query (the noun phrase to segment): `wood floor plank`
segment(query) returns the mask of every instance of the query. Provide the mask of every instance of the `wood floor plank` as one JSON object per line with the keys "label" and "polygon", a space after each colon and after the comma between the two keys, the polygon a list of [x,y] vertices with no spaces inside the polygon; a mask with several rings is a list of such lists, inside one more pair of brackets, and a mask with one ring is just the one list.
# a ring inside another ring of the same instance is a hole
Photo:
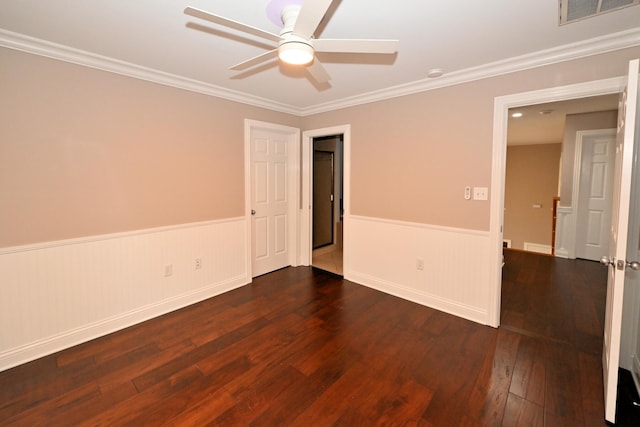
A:
{"label": "wood floor plank", "polygon": [[564,419],[584,421],[583,401],[575,398],[582,395],[578,358],[577,353],[563,346],[555,344],[548,344],[550,355],[547,361],[546,393],[545,408],[547,413]]}
{"label": "wood floor plank", "polygon": [[56,396],[46,400],[41,405],[24,408],[20,413],[3,419],[2,424],[11,425],[45,426],[51,424],[51,418],[50,414],[57,413],[66,413],[71,412],[78,408],[84,402],[101,395],[99,388],[95,383],[90,383],[72,390],[61,395]]}
{"label": "wood floor plank", "polygon": [[[120,357],[111,359],[103,364],[97,365],[91,376],[96,380],[101,387],[111,387],[113,383],[130,382],[139,376],[157,369],[173,360],[179,359],[191,352],[196,348],[190,340],[184,340],[172,346],[165,349],[154,348],[152,355],[148,356],[135,352],[127,353],[123,353]],[[136,358],[130,358],[131,354],[135,354]]]}
{"label": "wood floor plank", "polygon": [[253,421],[252,425],[262,425],[271,426],[288,424],[291,419],[295,419],[308,407],[328,388],[335,382],[356,363],[356,359],[346,358],[340,353],[334,353],[330,358],[325,360],[310,376],[305,376],[302,381],[296,382],[280,394],[279,398],[273,401],[269,407]]}
{"label": "wood floor plank", "polygon": [[513,394],[509,394],[503,418],[502,425],[507,426],[517,426],[540,427],[544,427],[544,412],[543,407],[536,404]]}
{"label": "wood floor plank", "polygon": [[268,376],[263,370],[251,375],[251,380],[247,381],[247,377],[238,377],[232,384],[232,388],[226,386],[238,403],[221,414],[215,419],[215,424],[223,426],[251,425],[255,419],[268,410],[275,400],[281,399],[283,394],[296,384],[305,381],[306,377],[289,365],[281,364],[268,367]]}
{"label": "wood floor plank", "polygon": [[[0,419],[10,418],[26,410],[55,398],[59,397],[60,391],[70,392],[90,381],[87,376],[95,366],[93,359],[84,359],[79,363],[61,368],[55,368],[55,363],[42,370],[37,364],[37,371],[30,377],[21,377],[14,383],[5,382],[1,390],[0,395],[3,395],[2,406],[0,410]],[[50,359],[55,362],[55,358]]]}
{"label": "wood floor plank", "polygon": [[545,403],[546,379],[546,359],[545,343],[540,339],[522,336],[520,342],[517,359],[510,388],[511,393],[517,396],[542,407]]}
{"label": "wood floor plank", "polygon": [[[357,400],[365,394],[369,394],[370,388],[370,368],[364,363],[357,361],[352,368],[334,383],[317,399],[298,416],[293,420],[293,424],[302,425],[334,425],[344,412],[356,404]],[[343,398],[338,400],[332,396],[339,395]]]}
{"label": "wood floor plank", "polygon": [[488,351],[469,399],[466,411],[466,415],[482,425],[500,425],[503,417],[518,353],[521,339],[520,335],[507,330],[499,330],[496,339],[496,343],[492,351]]}
{"label": "wood floor plank", "polygon": [[203,345],[195,348],[177,358],[172,359],[153,369],[147,371],[136,377],[133,381],[139,391],[142,391],[155,384],[163,381],[167,378],[183,369],[196,364],[210,354],[225,348],[240,339],[264,327],[267,323],[265,319],[260,319],[233,330],[233,331]]}
{"label": "wood floor plank", "polygon": [[172,375],[163,381],[147,389],[116,403],[104,411],[94,414],[87,414],[87,417],[78,425],[83,427],[96,426],[115,426],[132,425],[133,420],[138,419],[146,414],[151,412],[167,398],[173,395],[182,389],[187,387],[202,378],[202,374],[195,366],[190,366]]}
{"label": "wood floor plank", "polygon": [[580,378],[580,383],[583,407],[585,414],[589,414],[596,417],[604,413],[604,394],[603,377],[591,373],[598,372],[601,368],[602,361],[600,355],[595,355],[583,353],[578,354]]}
{"label": "wood floor plank", "polygon": [[134,385],[129,381],[123,382],[112,383],[105,386],[100,386],[100,394],[82,402],[65,411],[56,410],[49,412],[41,412],[46,416],[47,422],[42,425],[47,426],[77,426],[95,414],[103,413],[110,410],[114,405],[138,395]]}

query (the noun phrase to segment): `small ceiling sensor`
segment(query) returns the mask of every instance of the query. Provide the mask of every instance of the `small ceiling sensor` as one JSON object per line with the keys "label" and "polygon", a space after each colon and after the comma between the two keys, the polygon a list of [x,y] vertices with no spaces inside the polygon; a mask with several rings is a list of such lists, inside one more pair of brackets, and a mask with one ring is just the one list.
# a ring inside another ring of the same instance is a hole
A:
{"label": "small ceiling sensor", "polygon": [[523,116],[523,113],[521,112],[515,112],[511,114],[511,117],[515,118],[519,118]]}
{"label": "small ceiling sensor", "polygon": [[442,69],[438,68],[434,68],[434,69],[429,70],[427,74],[427,77],[431,78],[435,78],[440,77],[444,74],[444,71]]}

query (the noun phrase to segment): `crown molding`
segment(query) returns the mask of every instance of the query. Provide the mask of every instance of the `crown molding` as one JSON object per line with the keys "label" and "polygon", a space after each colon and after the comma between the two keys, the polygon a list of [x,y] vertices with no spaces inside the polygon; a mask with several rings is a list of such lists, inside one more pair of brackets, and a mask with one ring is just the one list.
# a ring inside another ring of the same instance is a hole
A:
{"label": "crown molding", "polygon": [[608,52],[640,45],[640,28],[629,30],[512,58],[449,73],[442,77],[435,79],[428,78],[334,101],[301,108],[195,80],[103,56],[9,31],[0,29],[0,46],[67,62],[160,84],[297,116],[306,116],[427,91],[468,82]]}
{"label": "crown molding", "polygon": [[582,41],[503,60],[485,64],[475,67],[448,73],[441,77],[434,79],[428,78],[364,94],[342,99],[334,102],[329,102],[301,109],[299,115],[306,116],[383,100],[422,92],[496,76],[553,64],[640,45],[640,28],[629,30]]}
{"label": "crown molding", "polygon": [[0,46],[96,69],[181,89],[221,98],[263,108],[295,115],[300,115],[299,109],[293,106],[221,87],[196,80],[126,62],[59,44],[28,36],[22,34],[0,29]]}

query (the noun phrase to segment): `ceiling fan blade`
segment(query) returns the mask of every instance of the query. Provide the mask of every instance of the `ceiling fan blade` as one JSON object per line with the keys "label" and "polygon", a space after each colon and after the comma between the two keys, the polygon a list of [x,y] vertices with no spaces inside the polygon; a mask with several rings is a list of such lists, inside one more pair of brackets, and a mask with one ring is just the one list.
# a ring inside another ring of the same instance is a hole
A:
{"label": "ceiling fan blade", "polygon": [[313,35],[325,14],[334,0],[306,0],[301,8],[293,29],[292,34],[303,38],[308,39]]}
{"label": "ceiling fan blade", "polygon": [[327,83],[331,78],[327,71],[316,57],[313,62],[309,66],[305,67],[317,83],[323,84],[321,83]]}
{"label": "ceiling fan blade", "polygon": [[278,49],[274,49],[261,54],[242,62],[229,68],[235,70],[243,70],[251,67],[267,60],[274,57],[277,57]]}
{"label": "ceiling fan blade", "polygon": [[397,52],[398,48],[398,40],[364,39],[318,39],[313,41],[314,49],[318,52],[351,53],[363,53],[386,54],[392,54]]}
{"label": "ceiling fan blade", "polygon": [[281,39],[279,35],[271,33],[267,31],[232,20],[195,8],[189,6],[184,9],[184,13],[188,15],[202,19],[234,29],[261,37],[278,43]]}

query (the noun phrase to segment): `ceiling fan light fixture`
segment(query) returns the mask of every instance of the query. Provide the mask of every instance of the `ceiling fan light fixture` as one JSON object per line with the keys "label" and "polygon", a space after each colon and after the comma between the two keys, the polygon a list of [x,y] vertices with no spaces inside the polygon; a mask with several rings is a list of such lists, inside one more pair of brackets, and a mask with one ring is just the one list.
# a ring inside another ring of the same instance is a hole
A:
{"label": "ceiling fan light fixture", "polygon": [[314,55],[314,49],[308,44],[303,42],[294,41],[290,42],[281,43],[278,50],[278,55],[281,60],[287,63],[295,65],[304,65],[313,61]]}

